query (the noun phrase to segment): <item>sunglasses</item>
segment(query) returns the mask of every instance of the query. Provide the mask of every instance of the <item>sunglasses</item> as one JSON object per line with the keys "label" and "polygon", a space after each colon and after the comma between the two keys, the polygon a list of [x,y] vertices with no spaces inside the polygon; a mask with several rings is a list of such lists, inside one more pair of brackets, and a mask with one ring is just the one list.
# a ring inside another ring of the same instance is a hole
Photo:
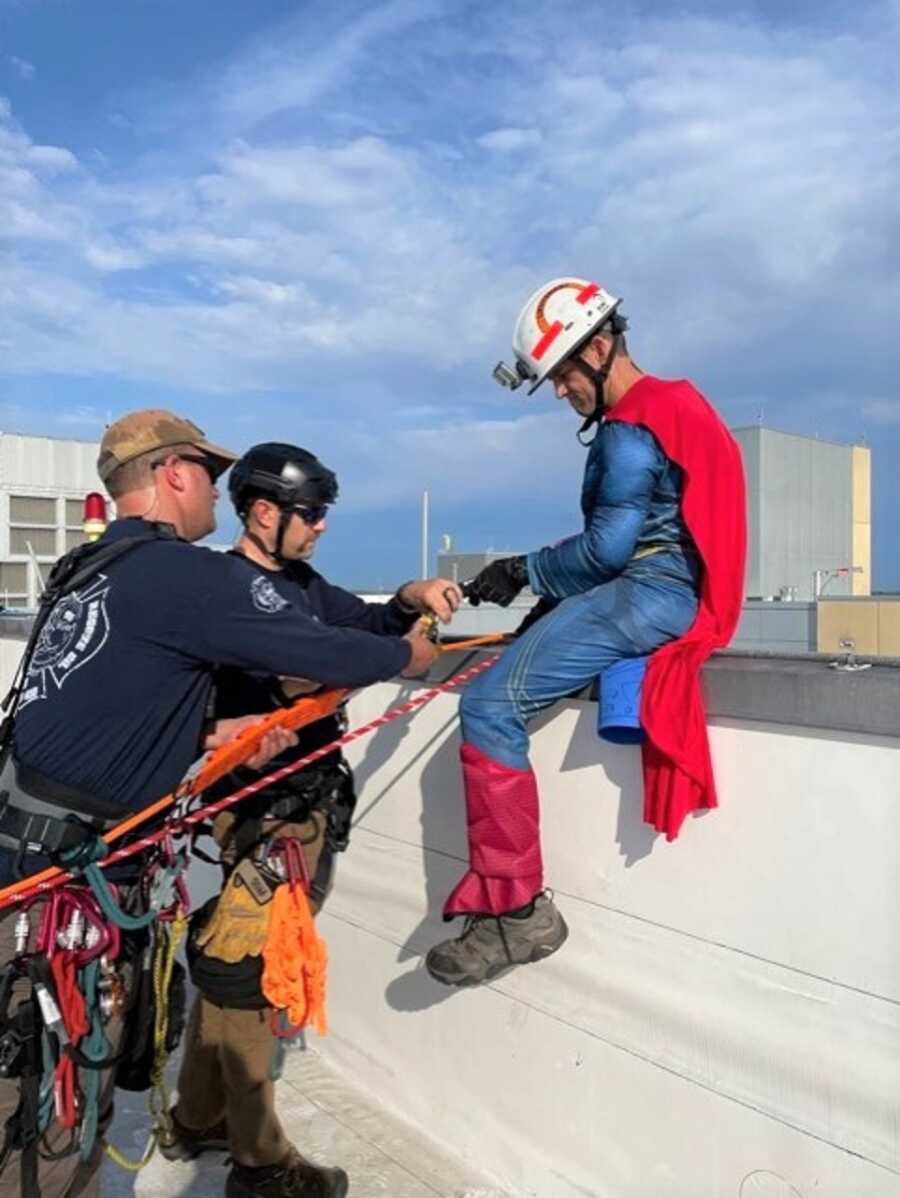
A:
{"label": "sunglasses", "polygon": [[214,486],[222,471],[220,466],[209,457],[197,455],[179,454],[177,460],[193,463],[202,467],[208,475],[210,481]]}
{"label": "sunglasses", "polygon": [[311,527],[324,520],[328,513],[328,505],[306,506],[295,505],[290,510],[299,516],[307,525]]}

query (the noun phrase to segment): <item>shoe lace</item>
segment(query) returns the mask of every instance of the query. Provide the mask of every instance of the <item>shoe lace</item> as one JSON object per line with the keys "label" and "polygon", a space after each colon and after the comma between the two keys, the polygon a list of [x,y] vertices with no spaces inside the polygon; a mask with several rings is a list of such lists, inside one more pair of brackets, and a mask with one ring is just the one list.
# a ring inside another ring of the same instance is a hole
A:
{"label": "shoe lace", "polygon": [[296,1161],[286,1168],[283,1175],[278,1178],[283,1193],[287,1195],[303,1195],[309,1179],[308,1172],[302,1163]]}
{"label": "shoe lace", "polygon": [[507,959],[511,964],[513,960],[503,923],[502,916],[485,913],[483,914],[468,914],[465,918],[463,929],[459,939],[464,941],[483,924],[489,921],[496,923],[499,937]]}
{"label": "shoe lace", "polygon": [[332,1192],[320,1170],[304,1161],[296,1161],[286,1168],[284,1177],[279,1179],[281,1183],[284,1194],[294,1196],[298,1198],[327,1198]]}

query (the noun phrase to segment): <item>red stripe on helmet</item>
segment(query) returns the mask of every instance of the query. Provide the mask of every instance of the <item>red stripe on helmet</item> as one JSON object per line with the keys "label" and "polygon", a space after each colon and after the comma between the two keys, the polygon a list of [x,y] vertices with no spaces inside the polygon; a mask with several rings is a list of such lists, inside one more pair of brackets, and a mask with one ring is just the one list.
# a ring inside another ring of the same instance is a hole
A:
{"label": "red stripe on helmet", "polygon": [[579,292],[575,299],[577,303],[584,305],[599,292],[600,286],[595,283],[591,283]]}
{"label": "red stripe on helmet", "polygon": [[563,330],[563,326],[560,321],[556,321],[547,330],[541,338],[532,349],[531,354],[534,359],[539,361],[556,338]]}

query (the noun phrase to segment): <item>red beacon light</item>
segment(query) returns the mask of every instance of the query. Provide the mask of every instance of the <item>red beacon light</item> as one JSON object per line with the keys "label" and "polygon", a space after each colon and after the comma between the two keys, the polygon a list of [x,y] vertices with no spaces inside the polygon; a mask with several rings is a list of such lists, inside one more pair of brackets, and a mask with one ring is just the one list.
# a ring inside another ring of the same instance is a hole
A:
{"label": "red beacon light", "polygon": [[103,496],[96,492],[91,492],[85,498],[84,504],[83,529],[85,535],[89,541],[95,541],[105,532],[107,525],[107,513],[106,502]]}

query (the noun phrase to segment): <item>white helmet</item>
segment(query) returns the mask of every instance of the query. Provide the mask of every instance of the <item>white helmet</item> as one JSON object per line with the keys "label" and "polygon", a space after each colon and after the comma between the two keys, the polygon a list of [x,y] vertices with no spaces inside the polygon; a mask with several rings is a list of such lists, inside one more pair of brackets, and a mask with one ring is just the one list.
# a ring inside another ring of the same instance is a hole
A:
{"label": "white helmet", "polygon": [[[559,364],[575,353],[577,349],[613,317],[621,301],[613,296],[598,284],[582,279],[563,278],[554,280],[539,288],[529,299],[520,312],[513,335],[513,348],[516,358],[514,369],[501,362],[494,369],[493,376],[501,385],[514,389],[527,381],[531,383],[529,394],[533,393]],[[619,317],[615,331],[622,331],[625,326],[624,318]]]}

